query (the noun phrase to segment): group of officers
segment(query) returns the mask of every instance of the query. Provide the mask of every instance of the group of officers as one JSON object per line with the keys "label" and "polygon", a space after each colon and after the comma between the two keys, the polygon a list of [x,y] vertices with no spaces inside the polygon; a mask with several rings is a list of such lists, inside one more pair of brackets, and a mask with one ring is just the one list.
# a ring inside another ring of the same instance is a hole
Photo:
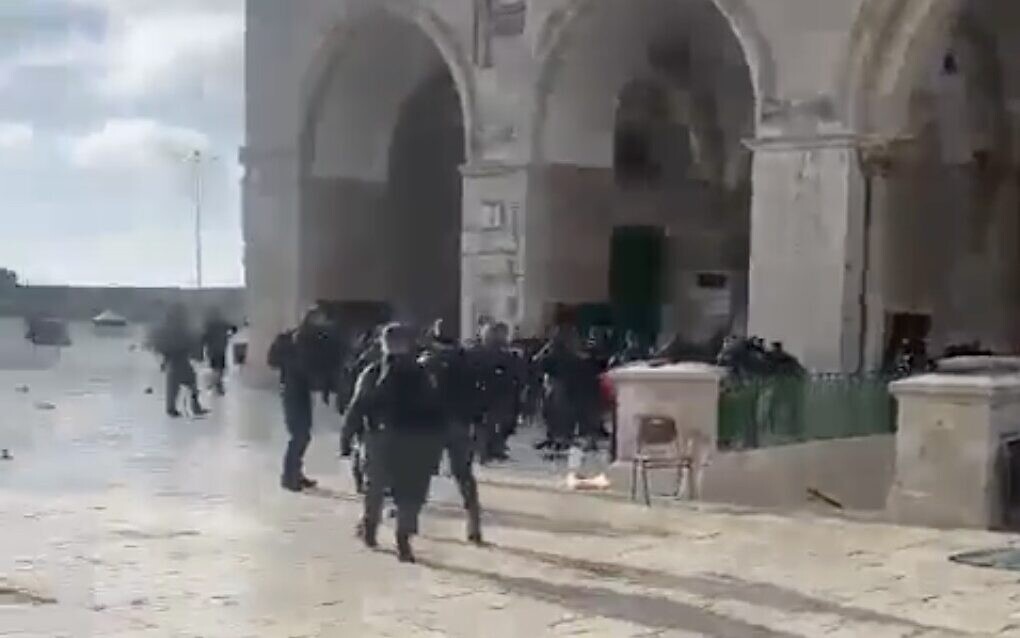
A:
{"label": "group of officers", "polygon": [[227,364],[227,351],[229,340],[238,331],[237,327],[225,319],[220,310],[215,307],[210,308],[200,331],[192,327],[186,306],[180,302],[171,305],[163,321],[150,336],[149,347],[162,358],[161,366],[166,376],[165,409],[168,416],[179,419],[182,415],[177,402],[182,388],[188,391],[188,406],[193,416],[202,416],[208,412],[201,404],[198,379],[193,362],[206,360],[211,371],[210,388],[220,396],[225,394],[224,380]]}
{"label": "group of officers", "polygon": [[[422,333],[402,323],[391,323],[360,338],[355,346],[348,348],[341,330],[322,307],[311,308],[297,328],[279,335],[269,349],[268,364],[279,371],[285,421],[290,437],[283,460],[282,488],[297,492],[317,485],[303,473],[303,457],[311,439],[313,404],[318,396],[328,405],[334,397],[342,417],[340,456],[350,459],[355,482],[365,501],[356,533],[368,547],[375,547],[382,509],[388,495],[396,505],[396,544],[400,561],[414,562],[410,539],[417,531],[419,514],[427,498],[432,476],[437,474],[444,451],[462,496],[467,514],[467,539],[474,543],[482,543],[481,512],[473,465],[507,458],[507,441],[519,423],[540,412],[546,423],[547,437],[535,447],[564,450],[579,438],[592,447],[604,433],[601,416],[605,398],[598,379],[613,353],[600,358],[570,330],[557,331],[548,341],[512,340],[508,325],[496,322],[485,323],[476,339],[462,344],[439,320]],[[615,356],[636,356],[634,343]]]}

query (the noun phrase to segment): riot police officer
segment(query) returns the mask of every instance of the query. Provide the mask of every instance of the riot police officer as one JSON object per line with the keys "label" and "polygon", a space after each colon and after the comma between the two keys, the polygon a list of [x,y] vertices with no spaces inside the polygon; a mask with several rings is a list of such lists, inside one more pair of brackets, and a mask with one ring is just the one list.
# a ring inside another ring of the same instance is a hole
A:
{"label": "riot police officer", "polygon": [[185,305],[176,303],[171,306],[163,323],[154,336],[154,348],[163,358],[163,366],[166,376],[166,386],[165,407],[167,415],[173,418],[182,416],[177,407],[178,394],[182,386],[188,389],[190,394],[191,410],[194,416],[201,416],[208,412],[200,405],[197,376],[191,360],[201,356],[201,338],[191,329]]}
{"label": "riot police officer", "polygon": [[442,320],[437,320],[433,326],[428,347],[420,360],[436,381],[445,425],[443,446],[448,458],[451,470],[460,490],[468,516],[467,537],[469,541],[478,544],[482,544],[481,523],[481,511],[476,480],[473,474],[472,459],[471,423],[475,401],[475,381],[472,367],[466,351],[452,336],[445,332]]}
{"label": "riot police officer", "polygon": [[306,315],[300,326],[295,330],[282,333],[275,339],[270,349],[268,361],[270,367],[280,371],[282,390],[282,400],[286,426],[290,437],[284,457],[281,485],[284,489],[296,492],[315,486],[316,482],[306,477],[303,472],[303,458],[311,439],[312,419],[312,393],[321,391],[324,402],[328,403],[330,395],[338,351],[332,342],[330,325],[325,314],[320,309],[312,309]]}
{"label": "riot police officer", "polygon": [[359,524],[359,534],[369,548],[377,546],[376,536],[387,488],[391,489],[397,512],[396,545],[400,562],[415,562],[409,539],[418,532],[418,517],[427,497],[431,477],[437,468],[443,440],[442,420],[437,387],[428,372],[418,362],[414,354],[414,334],[401,324],[392,324],[383,331],[381,342],[383,356],[381,362],[369,365],[359,377],[351,403],[345,413],[341,439],[341,456],[350,456],[355,435],[363,436],[367,463],[363,518]]}
{"label": "riot police officer", "polygon": [[493,323],[483,329],[481,345],[472,350],[473,364],[476,370],[476,390],[478,397],[479,407],[476,412],[476,444],[481,463],[486,463],[493,460],[503,460],[507,458],[507,439],[514,431],[520,406],[520,397],[524,379],[523,363],[509,348],[509,327],[504,323]]}

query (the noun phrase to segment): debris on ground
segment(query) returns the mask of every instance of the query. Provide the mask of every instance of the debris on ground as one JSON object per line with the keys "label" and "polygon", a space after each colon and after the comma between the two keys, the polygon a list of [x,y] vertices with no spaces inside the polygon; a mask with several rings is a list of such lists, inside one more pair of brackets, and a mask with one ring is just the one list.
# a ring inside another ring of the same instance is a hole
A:
{"label": "debris on ground", "polygon": [[4,448],[4,449],[0,450],[0,460],[9,461],[13,460],[13,457],[8,449]]}
{"label": "debris on ground", "polygon": [[154,392],[153,388],[151,387],[146,387],[144,391],[144,394],[148,395],[152,395]]}
{"label": "debris on ground", "polygon": [[825,494],[818,489],[809,487],[807,490],[810,500],[815,500],[820,501],[836,509],[845,509],[842,503],[836,499],[830,496]]}
{"label": "debris on ground", "polygon": [[571,472],[568,476],[566,481],[568,489],[580,491],[607,490],[611,485],[609,479],[604,473],[593,477],[582,477],[575,473]]}
{"label": "debris on ground", "polygon": [[29,393],[30,389],[29,386],[25,385],[19,385],[14,389],[18,393],[25,394]]}
{"label": "debris on ground", "polygon": [[9,605],[28,605],[32,606],[56,604],[56,598],[32,591],[24,587],[17,586],[8,583],[4,581],[0,581],[0,606]]}
{"label": "debris on ground", "polygon": [[42,401],[35,403],[35,409],[45,411],[51,411],[56,409],[56,405],[51,402]]}

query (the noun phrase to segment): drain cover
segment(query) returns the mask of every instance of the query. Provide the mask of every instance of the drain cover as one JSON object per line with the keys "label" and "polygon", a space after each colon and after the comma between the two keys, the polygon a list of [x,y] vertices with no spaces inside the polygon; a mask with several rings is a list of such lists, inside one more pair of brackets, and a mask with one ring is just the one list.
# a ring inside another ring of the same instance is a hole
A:
{"label": "drain cover", "polygon": [[1020,548],[1010,547],[1004,548],[963,553],[951,556],[950,560],[957,563],[982,568],[988,568],[1012,571],[1020,571]]}

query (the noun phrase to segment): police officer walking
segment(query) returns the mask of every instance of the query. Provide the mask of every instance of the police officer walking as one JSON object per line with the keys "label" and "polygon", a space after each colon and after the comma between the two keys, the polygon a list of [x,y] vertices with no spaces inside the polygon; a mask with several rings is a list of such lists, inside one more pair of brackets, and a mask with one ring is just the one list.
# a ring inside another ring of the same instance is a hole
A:
{"label": "police officer walking", "polygon": [[289,491],[298,492],[306,488],[315,487],[316,483],[303,474],[303,458],[311,439],[312,419],[312,394],[321,391],[324,402],[328,402],[331,391],[337,351],[332,341],[328,319],[320,309],[312,309],[306,315],[300,326],[295,330],[283,333],[277,337],[270,349],[268,361],[270,367],[280,371],[282,388],[282,400],[286,426],[290,437],[284,457],[281,486]]}
{"label": "police officer walking", "polygon": [[210,310],[206,320],[202,336],[202,345],[211,370],[213,374],[211,386],[216,393],[221,396],[225,395],[224,379],[227,363],[226,353],[229,340],[237,332],[237,328],[226,321],[218,308],[214,307]]}
{"label": "police officer walking", "polygon": [[201,345],[199,337],[191,330],[185,305],[176,303],[170,307],[164,322],[156,332],[154,348],[163,358],[163,366],[166,376],[166,384],[165,407],[167,415],[178,419],[181,415],[177,407],[179,391],[182,386],[189,390],[190,396],[191,410],[194,416],[200,416],[208,413],[200,404],[196,372],[192,364],[192,359],[200,356]]}
{"label": "police officer walking", "polygon": [[474,544],[482,544],[481,521],[481,511],[476,480],[473,473],[472,454],[471,422],[475,405],[475,379],[467,353],[453,337],[445,332],[442,320],[437,320],[433,326],[428,347],[420,360],[436,381],[444,423],[444,437],[443,444],[453,476],[457,483],[468,515],[467,539]]}
{"label": "police officer walking", "polygon": [[520,398],[524,380],[523,362],[509,348],[509,327],[504,323],[487,324],[483,330],[481,344],[471,351],[477,375],[476,385],[481,409],[476,416],[476,443],[481,462],[508,459],[507,440],[514,431],[520,407]]}
{"label": "police officer walking", "polygon": [[383,359],[365,369],[359,377],[351,403],[345,413],[341,439],[341,456],[350,457],[354,436],[363,436],[367,465],[363,517],[357,530],[367,547],[374,548],[387,487],[391,489],[397,511],[396,543],[400,562],[415,562],[409,539],[418,532],[418,517],[427,497],[431,478],[438,465],[443,439],[443,426],[437,387],[433,379],[416,358],[414,333],[400,324],[392,324],[383,331],[381,340]]}

